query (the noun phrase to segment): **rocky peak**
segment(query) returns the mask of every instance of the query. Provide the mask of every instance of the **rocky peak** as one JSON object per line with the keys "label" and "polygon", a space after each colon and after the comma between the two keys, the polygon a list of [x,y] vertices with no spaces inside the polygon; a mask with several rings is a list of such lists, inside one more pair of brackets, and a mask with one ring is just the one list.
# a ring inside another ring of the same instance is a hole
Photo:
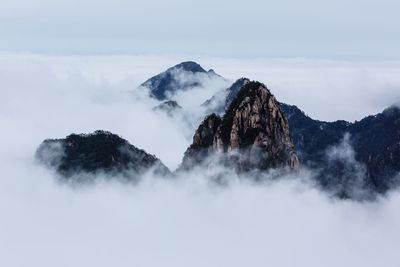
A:
{"label": "rocky peak", "polygon": [[244,78],[244,77],[235,81],[227,90],[228,93],[226,98],[225,100],[225,104],[224,109],[226,110],[235,98],[239,92],[241,88],[245,85],[251,81],[247,78]]}
{"label": "rocky peak", "polygon": [[222,116],[231,103],[235,98],[238,93],[243,86],[249,82],[250,82],[250,80],[246,78],[241,78],[237,80],[229,87],[222,91],[220,91],[215,94],[209,99],[204,102],[201,106],[206,108],[206,112],[209,114],[210,113],[214,113],[218,114]]}
{"label": "rocky peak", "polygon": [[218,129],[221,124],[221,119],[218,115],[214,114],[210,114],[212,115],[207,116],[201,124],[195,133],[193,140],[193,148],[208,148],[213,144],[213,140],[215,135],[216,134]]}
{"label": "rocky peak", "polygon": [[225,80],[213,71],[208,71],[208,72],[197,63],[192,61],[186,61],[178,64],[157,75],[152,77],[140,85],[148,89],[151,96],[159,100],[164,100],[169,99],[176,91],[183,90],[187,90],[194,87],[201,86],[204,81],[208,79],[215,79]]}
{"label": "rocky peak", "polygon": [[[323,188],[327,189],[342,197],[360,197],[352,195],[354,184],[358,179],[362,181],[365,190],[373,193],[378,192],[383,193],[400,183],[400,109],[394,105],[380,113],[352,123],[345,121],[326,122],[312,119],[295,106],[280,103],[282,110],[288,119],[290,127],[290,133],[300,160],[303,165],[316,170],[316,178]],[[345,142],[346,148],[341,153],[331,153],[342,147]],[[350,168],[361,166],[356,173]],[[332,154],[340,157],[332,159]],[[351,157],[348,157],[350,151]]]}
{"label": "rocky peak", "polygon": [[214,148],[213,145],[214,139],[220,126],[222,121],[220,117],[213,113],[205,118],[196,131],[193,137],[193,142],[190,146],[185,153],[184,159],[181,167],[185,169],[189,169],[195,165],[200,163],[208,156],[213,153]]}
{"label": "rocky peak", "polygon": [[277,101],[264,84],[257,82],[247,82],[240,90],[236,97],[229,106],[222,119],[214,114],[207,117],[199,127],[196,132],[193,139],[193,143],[188,149],[185,154],[183,165],[188,165],[185,161],[191,162],[199,153],[202,157],[206,154],[217,152],[227,155],[232,163],[234,163],[238,170],[244,171],[254,169],[265,170],[271,168],[278,168],[285,167],[296,168],[299,164],[292,142],[289,135],[289,129],[287,120],[281,111]]}
{"label": "rocky peak", "polygon": [[198,72],[202,73],[206,73],[206,70],[202,68],[199,64],[193,61],[187,61],[178,64],[168,69],[167,72],[168,70],[181,69],[190,72],[196,73]]}

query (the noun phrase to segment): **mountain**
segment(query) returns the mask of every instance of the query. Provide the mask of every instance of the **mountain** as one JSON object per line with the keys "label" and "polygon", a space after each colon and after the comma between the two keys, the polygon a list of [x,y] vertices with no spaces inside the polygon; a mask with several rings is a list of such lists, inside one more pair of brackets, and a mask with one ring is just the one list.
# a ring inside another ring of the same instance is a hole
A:
{"label": "mountain", "polygon": [[324,156],[325,150],[328,147],[339,143],[343,138],[351,123],[345,121],[325,122],[312,119],[308,116],[296,106],[280,103],[280,107],[287,118],[289,122],[290,132],[300,161],[305,164],[310,165],[319,161]]}
{"label": "mountain", "polygon": [[[299,159],[305,165],[311,168],[320,170],[318,177],[319,182],[325,187],[333,190],[344,197],[348,197],[356,187],[361,187],[368,192],[384,193],[398,184],[400,179],[400,109],[394,106],[384,110],[383,112],[373,116],[369,116],[359,121],[352,123],[344,121],[326,122],[312,119],[295,106],[280,103],[282,109],[288,119],[292,138],[294,142]],[[357,178],[357,185],[353,185]]]}
{"label": "mountain", "polygon": [[234,99],[230,104],[222,118],[215,114],[208,115],[195,132],[192,143],[185,153],[181,168],[184,169],[189,169],[195,165],[200,163],[206,158],[214,154],[219,154],[226,158],[228,163],[239,171],[266,170],[273,168],[297,168],[299,164],[289,133],[288,123],[284,115],[281,111],[277,101],[264,84],[257,82],[246,82]]}
{"label": "mountain", "polygon": [[214,79],[221,80],[225,80],[211,69],[207,71],[201,67],[198,63],[190,61],[186,61],[174,66],[159,74],[151,78],[144,82],[141,86],[149,89],[150,96],[154,97],[158,100],[169,100],[172,95],[177,91],[186,90],[196,87],[204,85],[205,81]]}
{"label": "mountain", "polygon": [[[397,185],[400,181],[400,112],[398,107],[391,107],[376,115],[367,117],[357,122],[352,123],[341,120],[330,122],[315,120],[308,116],[296,106],[283,103],[279,103],[280,109],[288,120],[291,138],[295,146],[296,153],[301,164],[317,173],[315,178],[322,187],[342,197],[363,198],[375,193],[384,193]],[[234,89],[249,82],[245,77],[237,81],[229,88],[216,94],[202,105],[208,110],[222,115],[226,109],[226,104],[232,101],[239,92]],[[205,120],[195,136],[198,140],[203,128],[212,121],[213,125],[219,123],[217,117],[211,116]],[[200,143],[200,146],[207,146],[207,143]],[[186,152],[191,155],[191,149]]]}
{"label": "mountain", "polygon": [[182,111],[183,109],[176,101],[170,100],[169,101],[165,101],[162,103],[152,108],[154,109],[151,110],[158,112],[163,112],[170,116],[171,116],[175,113]]}
{"label": "mountain", "polygon": [[234,100],[241,89],[244,86],[249,83],[250,83],[250,80],[247,78],[241,78],[237,80],[227,89],[227,94],[224,105],[225,110],[227,110],[230,105]]}
{"label": "mountain", "polygon": [[250,82],[250,80],[246,78],[241,78],[237,80],[230,86],[230,87],[222,91],[218,92],[209,99],[204,102],[201,106],[205,107],[206,109],[206,114],[215,113],[222,116],[225,111],[229,106],[236,96],[242,87],[246,84]]}
{"label": "mountain", "polygon": [[158,173],[166,175],[170,173],[167,167],[164,166],[159,159],[132,145],[127,141],[116,135],[105,131],[95,131],[94,133],[88,134],[72,134],[63,139],[48,139],[42,142],[36,153],[36,159],[43,164],[57,171],[60,175],[66,179],[77,177],[79,178],[79,174],[104,172],[110,174],[121,174],[128,180],[133,180],[139,174],[141,174],[151,169]]}

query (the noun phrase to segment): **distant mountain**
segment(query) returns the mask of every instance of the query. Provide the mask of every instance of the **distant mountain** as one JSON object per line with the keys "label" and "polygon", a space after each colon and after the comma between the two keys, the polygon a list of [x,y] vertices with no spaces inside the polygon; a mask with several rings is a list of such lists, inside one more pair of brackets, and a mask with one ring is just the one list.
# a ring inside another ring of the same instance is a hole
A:
{"label": "distant mountain", "polygon": [[273,168],[297,168],[299,164],[292,141],[290,140],[288,123],[275,98],[270,92],[265,85],[258,82],[245,82],[244,85],[230,104],[222,118],[215,114],[208,115],[197,129],[193,138],[193,142],[185,153],[181,169],[188,169],[200,163],[206,158],[214,154],[218,153],[227,159],[227,163],[239,171],[266,170]]}
{"label": "distant mountain", "polygon": [[153,111],[162,112],[166,113],[166,114],[171,116],[175,113],[180,112],[184,109],[175,101],[171,100],[167,101],[165,101],[162,103],[154,107],[153,106]]}
{"label": "distant mountain", "polygon": [[326,148],[333,145],[339,144],[348,130],[351,123],[344,121],[327,122],[315,120],[308,116],[296,106],[280,103],[281,108],[289,122],[290,132],[294,142],[300,161],[304,164],[311,165],[314,163],[319,161],[324,156]]}
{"label": "distant mountain", "polygon": [[38,161],[55,170],[66,179],[74,178],[75,179],[80,179],[78,174],[91,173],[95,174],[101,172],[112,174],[120,174],[128,180],[134,180],[140,174],[151,169],[158,173],[166,175],[170,173],[167,167],[164,166],[159,159],[132,145],[127,141],[116,135],[105,131],[97,131],[91,134],[72,134],[63,139],[49,139],[44,141],[39,147],[36,153],[36,157]]}
{"label": "distant mountain", "polygon": [[211,69],[207,71],[201,67],[198,63],[190,61],[186,61],[179,64],[170,68],[163,72],[151,78],[144,82],[141,86],[149,89],[149,92],[151,96],[159,100],[168,100],[175,92],[183,90],[187,90],[195,87],[202,86],[205,81],[210,79],[225,80]]}
{"label": "distant mountain", "polygon": [[[358,179],[364,188],[364,190],[383,193],[394,187],[400,180],[400,109],[394,106],[384,110],[383,112],[373,116],[369,116],[359,121],[352,123],[344,121],[328,122],[313,120],[297,107],[281,103],[281,108],[288,118],[291,135],[293,139],[299,159],[305,165],[320,170],[318,178],[323,186],[338,191],[337,193],[345,197],[352,193],[348,190],[354,190],[354,179]],[[332,160],[332,153],[336,157]],[[336,147],[342,148],[339,152]],[[358,190],[361,184],[357,184]]]}

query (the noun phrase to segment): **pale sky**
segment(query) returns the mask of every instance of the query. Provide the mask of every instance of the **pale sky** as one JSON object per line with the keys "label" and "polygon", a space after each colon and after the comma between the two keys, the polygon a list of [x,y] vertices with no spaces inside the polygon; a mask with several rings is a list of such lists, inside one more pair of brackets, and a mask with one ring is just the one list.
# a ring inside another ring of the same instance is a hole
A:
{"label": "pale sky", "polygon": [[313,0],[295,1],[291,0],[271,1],[260,0],[232,1],[209,0],[197,1],[171,0],[167,1],[155,0],[140,1],[116,0],[111,1],[41,0],[1,0],[0,11],[0,51],[22,51],[63,54],[192,54],[233,57],[299,57],[356,60],[400,60],[400,20],[398,14],[400,2],[395,0],[343,0],[329,1]]}

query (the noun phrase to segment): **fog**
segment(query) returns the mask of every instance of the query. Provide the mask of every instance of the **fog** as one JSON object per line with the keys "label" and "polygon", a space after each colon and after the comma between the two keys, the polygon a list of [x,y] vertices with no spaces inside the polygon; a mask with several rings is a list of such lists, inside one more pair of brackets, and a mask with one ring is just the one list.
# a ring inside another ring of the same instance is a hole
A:
{"label": "fog", "polygon": [[[180,163],[184,152],[190,143],[196,125],[182,123],[181,119],[151,111],[159,102],[148,98],[145,91],[136,88],[141,82],[183,59],[154,56],[54,57],[35,55],[7,55],[0,57],[0,123],[3,129],[0,137],[0,266],[277,266],[397,266],[400,241],[400,194],[396,191],[374,201],[362,202],[335,199],[317,189],[310,179],[310,174],[306,171],[274,181],[254,185],[249,179],[241,179],[218,166],[212,169],[196,169],[172,181],[147,174],[137,186],[115,182],[102,182],[89,186],[71,186],[60,183],[53,172],[35,163],[34,154],[40,142],[47,138],[60,138],[72,133],[88,133],[98,129],[107,130],[120,135],[134,145],[156,155],[173,171]],[[198,62],[231,80],[244,76],[265,82],[278,99],[306,107],[314,114],[326,119],[341,117],[355,119],[382,109],[398,97],[399,67],[397,63],[356,63],[297,60],[270,61],[266,60],[242,61],[235,59],[204,58]],[[195,89],[199,97],[191,98],[184,94],[177,96],[194,120],[201,120],[194,107],[217,91],[217,86],[207,90]],[[344,96],[344,100],[358,108],[340,110],[336,107],[328,108],[325,95],[333,94],[332,88],[337,88]],[[343,143],[332,149],[334,157],[353,158],[345,138]],[[229,184],[218,186],[208,179],[215,172],[225,172]],[[299,93],[307,87],[307,94]],[[336,87],[330,81],[339,81]],[[361,80],[358,73],[365,73]]]}

